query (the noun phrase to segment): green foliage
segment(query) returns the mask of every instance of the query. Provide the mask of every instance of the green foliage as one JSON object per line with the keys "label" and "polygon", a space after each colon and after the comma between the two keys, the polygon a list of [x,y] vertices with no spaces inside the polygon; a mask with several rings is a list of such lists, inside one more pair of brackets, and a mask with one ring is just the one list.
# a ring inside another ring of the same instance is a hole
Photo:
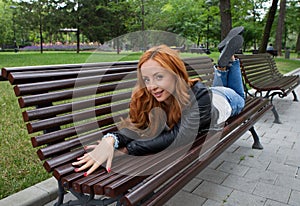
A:
{"label": "green foliage", "polygon": [[[78,28],[81,34],[80,39],[83,42],[90,41],[103,43],[130,32],[134,32],[142,30],[161,30],[175,33],[190,40],[195,44],[206,43],[208,35],[211,48],[214,49],[221,40],[219,4],[223,1],[216,0],[212,0],[212,6],[208,5],[206,0],[155,0],[151,1],[145,0],[116,0],[112,1],[104,0],[43,0],[39,1],[35,0],[30,0],[22,1],[17,0],[13,1],[0,1],[0,8],[1,14],[0,44],[4,43],[9,44],[13,44],[13,32],[12,21],[13,13],[15,13],[16,27],[16,34],[18,45],[24,45],[30,43],[39,43],[41,39],[40,28],[45,43],[60,41],[65,42],[68,40],[72,42],[76,42],[76,38],[75,33],[69,33],[61,32],[60,29],[65,28]],[[246,29],[244,35],[245,42],[244,46],[246,50],[256,49],[261,42],[264,27],[266,23],[265,14],[268,12],[271,0],[231,0],[232,27],[243,25]],[[294,49],[299,30],[299,1],[293,1],[289,0],[287,3],[287,8],[285,24],[285,40],[288,47]],[[269,42],[275,40],[276,26],[276,21],[273,25]],[[9,5],[17,5],[16,9],[9,9]]]}

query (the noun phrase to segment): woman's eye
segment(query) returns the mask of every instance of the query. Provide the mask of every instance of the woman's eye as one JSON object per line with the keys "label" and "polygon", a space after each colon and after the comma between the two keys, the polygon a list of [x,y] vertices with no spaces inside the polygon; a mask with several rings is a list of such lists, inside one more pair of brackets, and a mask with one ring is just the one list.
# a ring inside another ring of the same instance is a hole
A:
{"label": "woman's eye", "polygon": [[157,74],[156,79],[159,80],[163,79],[163,75],[158,75]]}
{"label": "woman's eye", "polygon": [[144,78],[143,80],[145,84],[149,84],[150,80],[148,78]]}

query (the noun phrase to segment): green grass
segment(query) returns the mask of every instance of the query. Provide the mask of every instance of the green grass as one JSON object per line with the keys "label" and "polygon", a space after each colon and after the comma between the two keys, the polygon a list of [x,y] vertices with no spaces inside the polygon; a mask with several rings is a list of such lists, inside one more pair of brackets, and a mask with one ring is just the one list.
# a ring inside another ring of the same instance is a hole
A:
{"label": "green grass", "polygon": [[[21,111],[18,106],[17,99],[14,95],[12,87],[8,82],[0,82],[0,137],[0,177],[0,199],[37,183],[50,177],[51,175],[46,172],[36,154],[36,148],[32,148],[29,135],[27,133],[26,127],[22,119]],[[119,54],[113,53],[100,53],[84,52],[77,54],[74,52],[46,52],[43,54],[30,52],[12,53],[0,53],[0,67],[7,67],[24,66],[39,65],[68,64],[94,62],[106,62],[122,60],[136,60],[140,57],[141,53],[123,53]],[[293,56],[291,54],[291,61],[277,56],[276,62],[280,70],[285,73],[300,67],[300,60],[292,60]],[[199,56],[198,54],[181,53],[181,57],[194,57]],[[210,56],[216,61],[219,54],[213,52]]]}

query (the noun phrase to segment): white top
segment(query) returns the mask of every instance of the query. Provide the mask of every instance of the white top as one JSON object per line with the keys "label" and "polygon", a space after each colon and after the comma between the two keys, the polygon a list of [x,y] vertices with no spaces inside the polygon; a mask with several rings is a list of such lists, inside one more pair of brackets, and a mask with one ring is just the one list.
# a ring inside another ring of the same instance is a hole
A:
{"label": "white top", "polygon": [[217,123],[219,124],[226,121],[230,116],[232,111],[232,109],[229,103],[225,97],[221,95],[214,92],[212,92],[212,104],[215,106],[219,113],[219,115]]}

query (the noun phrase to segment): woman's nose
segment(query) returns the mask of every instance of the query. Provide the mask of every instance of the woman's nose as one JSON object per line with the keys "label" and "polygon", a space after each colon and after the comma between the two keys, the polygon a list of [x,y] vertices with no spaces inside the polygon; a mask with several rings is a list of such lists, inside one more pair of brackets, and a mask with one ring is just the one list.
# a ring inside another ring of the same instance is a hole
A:
{"label": "woman's nose", "polygon": [[158,87],[154,82],[150,82],[152,83],[148,85],[148,87],[150,90],[154,90],[158,88]]}

